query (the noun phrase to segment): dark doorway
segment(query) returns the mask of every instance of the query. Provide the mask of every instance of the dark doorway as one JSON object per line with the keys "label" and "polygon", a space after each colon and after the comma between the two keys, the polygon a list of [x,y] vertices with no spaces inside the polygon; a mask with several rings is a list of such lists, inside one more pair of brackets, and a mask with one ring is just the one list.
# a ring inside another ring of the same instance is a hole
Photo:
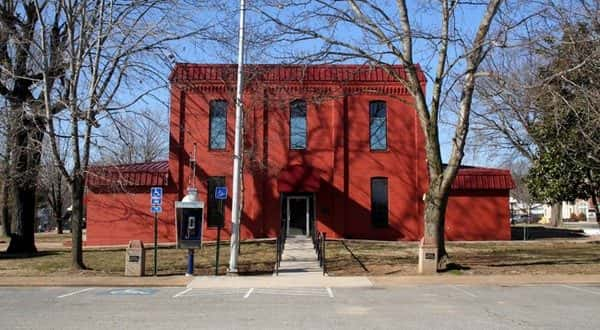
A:
{"label": "dark doorway", "polygon": [[312,230],[314,218],[314,194],[310,193],[296,193],[294,194],[284,194],[282,197],[282,215],[284,227],[288,236],[298,236],[303,235],[308,236]]}
{"label": "dark doorway", "polygon": [[288,235],[290,236],[303,235],[307,235],[308,231],[307,228],[309,225],[309,216],[308,197],[288,197],[289,222]]}

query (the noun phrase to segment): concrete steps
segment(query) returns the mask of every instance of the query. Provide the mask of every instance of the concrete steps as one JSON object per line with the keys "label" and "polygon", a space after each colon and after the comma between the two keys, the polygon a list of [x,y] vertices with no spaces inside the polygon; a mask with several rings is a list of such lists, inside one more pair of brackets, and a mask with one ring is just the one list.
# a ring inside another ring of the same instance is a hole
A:
{"label": "concrete steps", "polygon": [[300,236],[287,238],[279,269],[279,276],[286,276],[309,275],[322,275],[322,270],[320,266],[310,237]]}

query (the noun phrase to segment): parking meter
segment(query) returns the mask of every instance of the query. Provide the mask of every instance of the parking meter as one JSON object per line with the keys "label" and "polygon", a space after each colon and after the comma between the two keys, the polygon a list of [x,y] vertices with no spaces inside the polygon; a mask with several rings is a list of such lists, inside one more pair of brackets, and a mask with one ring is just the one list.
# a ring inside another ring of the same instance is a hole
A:
{"label": "parking meter", "polygon": [[200,201],[184,201],[180,202],[175,202],[176,216],[176,234],[177,248],[184,248],[188,249],[199,248],[201,247],[202,235],[204,202]]}

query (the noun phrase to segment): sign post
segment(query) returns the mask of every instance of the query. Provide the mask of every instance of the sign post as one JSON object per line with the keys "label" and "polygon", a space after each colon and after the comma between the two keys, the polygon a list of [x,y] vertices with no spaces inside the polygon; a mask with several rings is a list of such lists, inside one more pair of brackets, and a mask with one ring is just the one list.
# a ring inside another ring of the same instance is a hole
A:
{"label": "sign post", "polygon": [[151,187],[151,210],[154,215],[154,250],[153,275],[156,276],[157,274],[157,266],[158,234],[158,213],[162,213],[162,203],[163,191],[162,187]]}
{"label": "sign post", "polygon": [[[222,206],[223,201],[227,199],[227,188],[223,186],[218,186],[220,187],[215,187],[215,198],[218,204],[218,209],[221,210],[223,209]],[[217,239],[215,263],[215,276],[218,276],[219,259],[220,253],[220,246],[221,230],[223,226],[223,222],[220,222],[217,227]]]}

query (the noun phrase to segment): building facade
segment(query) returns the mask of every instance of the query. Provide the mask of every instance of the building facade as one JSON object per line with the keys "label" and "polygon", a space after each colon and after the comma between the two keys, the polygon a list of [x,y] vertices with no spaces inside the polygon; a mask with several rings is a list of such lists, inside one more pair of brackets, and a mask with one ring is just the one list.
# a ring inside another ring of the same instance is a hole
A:
{"label": "building facade", "polygon": [[[388,240],[419,240],[423,231],[424,193],[427,187],[427,173],[423,134],[409,93],[394,77],[380,69],[351,65],[283,66],[276,65],[258,65],[246,67],[246,86],[243,98],[245,115],[244,130],[243,203],[241,225],[241,239],[275,237],[282,229],[291,234],[307,234],[315,229],[327,233],[328,237]],[[159,184],[165,187],[165,205],[159,232],[161,241],[174,241],[174,202],[181,199],[190,185],[198,187],[199,197],[206,202],[204,238],[210,240],[215,238],[218,224],[223,223],[225,235],[229,235],[231,198],[221,202],[214,198],[215,187],[226,186],[231,192],[233,159],[235,74],[236,67],[232,65],[178,64],[171,75],[170,149],[168,162],[117,167],[95,167],[89,174],[87,245],[126,243],[129,239],[152,238],[149,186]],[[507,170],[464,167],[453,184],[446,217],[446,235],[449,240],[510,240],[509,190],[514,186]],[[399,66],[392,68],[395,75],[404,76],[403,69]],[[103,210],[110,205],[118,205],[109,211]],[[191,164],[195,164],[193,177]]]}

